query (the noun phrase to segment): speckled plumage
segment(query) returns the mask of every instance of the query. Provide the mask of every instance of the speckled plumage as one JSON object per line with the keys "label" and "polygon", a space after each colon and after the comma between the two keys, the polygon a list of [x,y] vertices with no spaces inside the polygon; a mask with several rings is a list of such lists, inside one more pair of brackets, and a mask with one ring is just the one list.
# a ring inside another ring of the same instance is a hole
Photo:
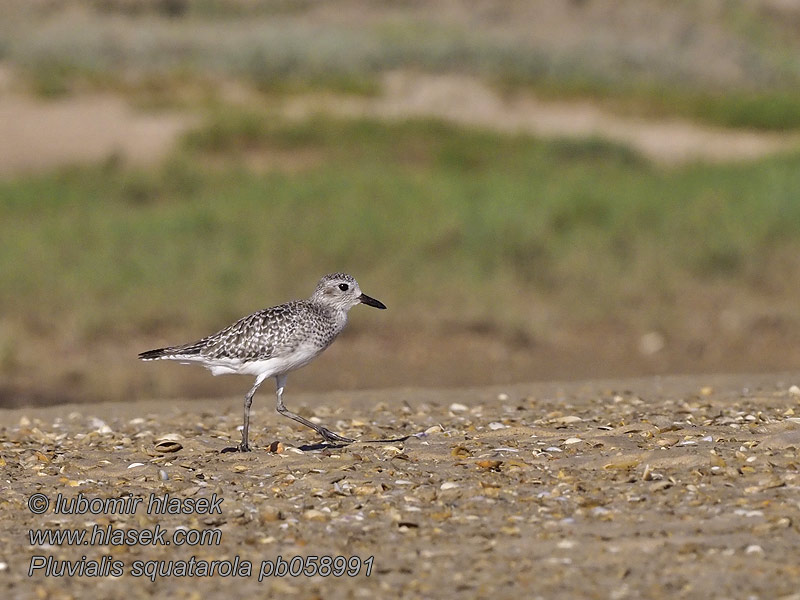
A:
{"label": "speckled plumage", "polygon": [[[346,322],[346,316],[342,317],[324,306],[305,300],[298,300],[258,311],[239,320],[225,329],[193,343],[151,351],[158,355],[151,357],[178,360],[195,360],[211,365],[218,360],[254,361],[286,356],[296,351],[301,344],[309,343],[323,351],[343,329]],[[143,360],[152,359],[147,353],[143,353]]]}
{"label": "speckled plumage", "polygon": [[281,398],[287,373],[307,364],[328,347],[346,326],[348,310],[360,302],[379,308],[386,308],[382,303],[362,293],[355,278],[343,273],[335,273],[322,277],[308,300],[298,300],[261,310],[240,319],[225,329],[192,343],[146,351],[138,355],[141,360],[177,360],[185,363],[196,362],[210,369],[213,375],[232,373],[256,375],[256,384],[245,399],[245,426],[240,450],[248,450],[247,429],[249,418],[249,405],[256,389],[268,377],[275,376],[278,388],[278,412],[316,429],[326,440],[343,441],[348,440],[286,411]]}

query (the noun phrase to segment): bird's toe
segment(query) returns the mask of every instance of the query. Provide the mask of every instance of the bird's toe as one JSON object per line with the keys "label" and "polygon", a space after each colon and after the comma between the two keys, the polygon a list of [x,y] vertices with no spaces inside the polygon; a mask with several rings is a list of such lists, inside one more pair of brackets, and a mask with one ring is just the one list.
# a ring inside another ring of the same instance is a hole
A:
{"label": "bird's toe", "polygon": [[333,442],[352,443],[356,441],[350,438],[345,437],[327,429],[323,429],[320,433],[324,439],[328,442]]}

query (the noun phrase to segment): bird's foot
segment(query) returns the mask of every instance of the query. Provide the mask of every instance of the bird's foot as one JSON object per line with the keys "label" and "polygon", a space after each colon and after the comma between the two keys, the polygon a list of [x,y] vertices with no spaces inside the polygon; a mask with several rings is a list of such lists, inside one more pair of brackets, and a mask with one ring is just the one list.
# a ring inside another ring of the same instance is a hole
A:
{"label": "bird's foot", "polygon": [[241,452],[248,452],[252,451],[251,447],[250,446],[247,442],[242,441],[238,446],[238,451]]}
{"label": "bird's foot", "polygon": [[356,440],[342,436],[323,427],[318,431],[327,443],[328,442],[354,443]]}

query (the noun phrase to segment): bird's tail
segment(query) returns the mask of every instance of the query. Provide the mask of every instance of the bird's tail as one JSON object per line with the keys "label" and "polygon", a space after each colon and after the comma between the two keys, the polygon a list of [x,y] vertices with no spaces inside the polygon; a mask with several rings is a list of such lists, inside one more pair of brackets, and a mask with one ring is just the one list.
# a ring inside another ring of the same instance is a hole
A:
{"label": "bird's tail", "polygon": [[199,348],[191,346],[174,346],[150,350],[138,354],[138,359],[145,361],[164,359],[188,359],[199,354]]}
{"label": "bird's tail", "polygon": [[166,358],[171,355],[170,348],[160,348],[146,351],[138,354],[138,358],[145,361]]}

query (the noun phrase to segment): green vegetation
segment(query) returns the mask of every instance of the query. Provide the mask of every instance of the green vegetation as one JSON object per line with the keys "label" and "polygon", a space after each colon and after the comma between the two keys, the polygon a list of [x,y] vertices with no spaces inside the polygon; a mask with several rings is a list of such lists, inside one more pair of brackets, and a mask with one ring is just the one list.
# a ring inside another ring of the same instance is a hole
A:
{"label": "green vegetation", "polygon": [[[758,90],[716,90],[708,88],[645,84],[638,84],[634,81],[612,83],[604,81],[557,78],[540,80],[526,85],[542,97],[553,99],[570,99],[593,98],[609,111],[646,117],[663,117],[676,116],[721,127],[754,129],[769,131],[788,131],[800,129],[800,95],[796,90],[782,87]],[[502,86],[510,89],[525,83],[517,80],[513,84],[503,83]]]}
{"label": "green vegetation", "polygon": [[158,171],[130,171],[112,165],[0,182],[0,290],[0,313],[22,315],[27,327],[83,338],[156,329],[164,334],[167,319],[198,331],[218,326],[246,311],[293,296],[304,296],[322,270],[351,270],[373,289],[392,290],[385,302],[405,308],[388,316],[401,323],[416,309],[432,317],[490,319],[496,309],[500,327],[532,330],[531,301],[551,303],[578,320],[637,312],[648,318],[678,303],[681,292],[717,281],[738,288],[782,289],[800,277],[800,155],[785,156],[748,165],[696,167],[659,171],[627,150],[601,141],[540,141],[527,137],[457,129],[429,120],[390,125],[371,121],[316,120],[288,125],[266,114],[223,111],[187,139],[179,153]]}

